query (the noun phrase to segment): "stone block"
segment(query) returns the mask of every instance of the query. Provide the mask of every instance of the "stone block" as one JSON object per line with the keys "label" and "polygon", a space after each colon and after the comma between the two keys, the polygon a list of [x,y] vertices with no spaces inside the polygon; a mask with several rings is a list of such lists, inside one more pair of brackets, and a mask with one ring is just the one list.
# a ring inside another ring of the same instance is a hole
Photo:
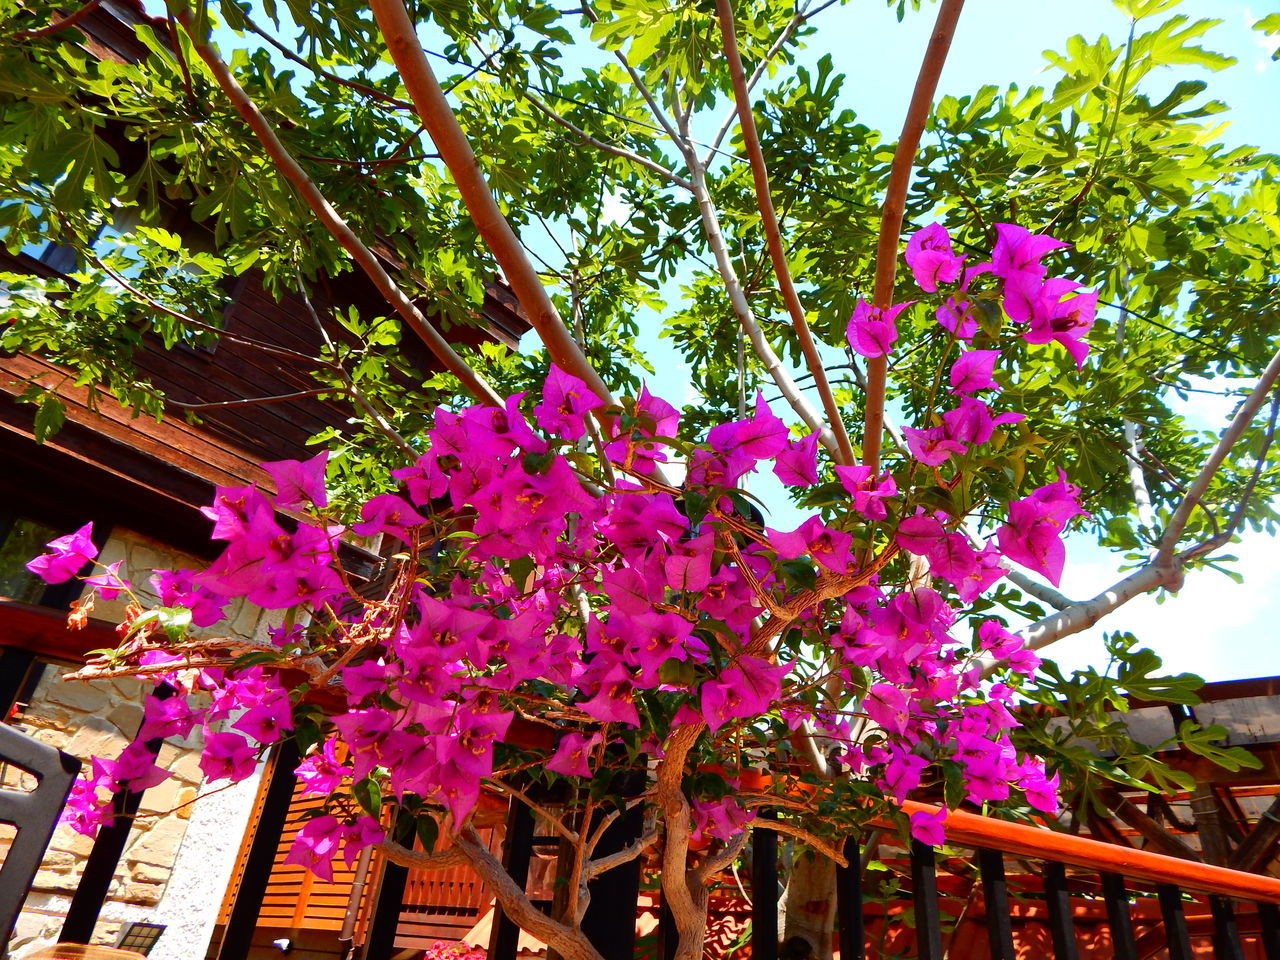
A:
{"label": "stone block", "polygon": [[199,749],[179,751],[175,747],[172,762],[165,767],[176,777],[188,784],[199,784],[203,779],[203,773],[199,767],[199,763],[201,751]]}
{"label": "stone block", "polygon": [[126,902],[135,903],[153,904],[158,903],[163,893],[164,885],[131,881],[124,884],[119,893],[114,894],[115,898]]}
{"label": "stone block", "polygon": [[112,700],[107,691],[101,685],[76,681],[60,681],[50,685],[46,694],[49,700],[75,710],[87,713],[98,713],[104,710]]}
{"label": "stone block", "polygon": [[55,870],[42,869],[38,870],[32,884],[32,888],[44,891],[52,891],[70,893],[74,891],[78,885],[79,879],[78,873],[70,871],[55,871]]}
{"label": "stone block", "polygon": [[175,858],[188,823],[182,818],[171,816],[157,822],[137,838],[128,848],[125,855],[128,860],[164,866],[171,865]]}
{"label": "stone block", "polygon": [[166,867],[144,863],[135,863],[130,865],[130,873],[132,880],[139,882],[161,884],[167,882],[172,871]]}
{"label": "stone block", "polygon": [[141,725],[143,718],[143,710],[141,706],[129,703],[122,703],[114,707],[107,715],[107,720],[117,728],[122,735],[131,739],[135,736]]}
{"label": "stone block", "polygon": [[114,758],[122,751],[129,741],[114,728],[103,728],[96,726],[83,726],[76,730],[63,749],[67,752],[86,760],[92,757]]}

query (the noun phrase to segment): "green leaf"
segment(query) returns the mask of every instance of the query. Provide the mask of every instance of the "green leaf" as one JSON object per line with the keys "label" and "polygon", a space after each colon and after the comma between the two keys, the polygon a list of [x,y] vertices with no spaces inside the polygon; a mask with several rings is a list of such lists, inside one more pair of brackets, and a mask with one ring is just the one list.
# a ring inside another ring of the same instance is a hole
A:
{"label": "green leaf", "polygon": [[42,396],[34,418],[34,436],[37,442],[42,444],[59,431],[64,424],[66,416],[64,402],[52,391],[47,391]]}

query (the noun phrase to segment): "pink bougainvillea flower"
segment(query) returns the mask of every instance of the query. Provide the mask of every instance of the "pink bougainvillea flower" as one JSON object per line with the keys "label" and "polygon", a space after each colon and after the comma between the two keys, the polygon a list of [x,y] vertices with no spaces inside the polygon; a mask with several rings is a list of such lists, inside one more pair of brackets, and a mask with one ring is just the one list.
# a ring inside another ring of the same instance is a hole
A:
{"label": "pink bougainvillea flower", "polygon": [[1010,503],[1008,522],[997,529],[997,540],[1003,556],[1045,576],[1055,586],[1059,585],[1065,559],[1065,548],[1061,539],[1065,523],[1076,515],[1087,515],[1078,502],[1079,489],[1068,483],[1064,472],[1059,469],[1059,481],[1039,488],[1026,498]]}
{"label": "pink bougainvillea flower", "polygon": [[323,451],[306,461],[288,460],[263,463],[262,467],[275,481],[277,486],[276,505],[284,509],[302,509],[308,501],[320,510],[328,505],[325,483],[325,473],[329,451]]}
{"label": "pink bougainvillea flower", "polygon": [[588,778],[592,776],[590,761],[593,751],[602,741],[602,735],[598,732],[589,735],[569,732],[562,736],[554,754],[544,765],[547,770],[567,776],[575,776]]}
{"label": "pink bougainvillea flower", "polygon": [[917,811],[910,814],[910,831],[913,838],[918,841],[929,846],[942,846],[945,842],[945,835],[944,826],[947,815],[947,810],[941,808],[934,812]]}
{"label": "pink bougainvillea flower", "polygon": [[775,457],[774,472],[781,483],[788,486],[808,487],[816,483],[818,478],[816,455],[819,436],[816,431],[802,439],[789,441],[786,448]]}
{"label": "pink bougainvillea flower", "polygon": [[847,574],[854,561],[852,551],[852,536],[845,532],[832,529],[823,524],[818,516],[814,514],[793,531],[784,532],[768,528],[766,532],[779,557],[790,559],[808,554],[815,561],[834,573]]}
{"label": "pink bougainvillea flower", "polygon": [[721,455],[739,454],[756,461],[773,458],[787,448],[788,432],[786,425],[772,413],[761,392],[757,392],[754,415],[750,419],[715,425],[709,432],[707,439],[712,450]]}
{"label": "pink bougainvillea flower", "polygon": [[361,814],[353,824],[344,824],[342,828],[343,845],[342,850],[344,862],[349,870],[353,867],[360,854],[364,849],[385,840],[385,832],[377,820],[366,814]]}
{"label": "pink bougainvillea flower", "polygon": [[743,655],[735,664],[724,671],[720,678],[705,682],[699,691],[703,716],[712,732],[732,719],[756,716],[767,712],[781,693],[782,679],[790,668],[790,664],[772,664],[760,658]]}
{"label": "pink bougainvillea flower", "polygon": [[105,600],[113,600],[122,592],[129,590],[130,585],[119,576],[119,569],[124,561],[117,561],[106,566],[104,572],[85,578],[84,582],[89,586],[95,589],[100,597]]}
{"label": "pink bougainvillea flower", "polygon": [[162,605],[183,608],[190,610],[193,625],[200,627],[212,626],[222,620],[229,600],[197,581],[197,572],[189,568],[175,571],[159,570],[150,578]]}
{"label": "pink bougainvillea flower", "polygon": [[238,734],[230,732],[219,732],[206,735],[205,744],[199,765],[208,780],[228,779],[234,782],[242,781],[251,775],[256,767],[256,749]]}
{"label": "pink bougainvillea flower", "polygon": [[309,870],[319,879],[333,881],[333,859],[336,855],[344,834],[343,825],[332,815],[325,814],[308,819],[299,830],[285,859],[284,864],[296,864]]}
{"label": "pink bougainvillea flower", "polygon": [[945,427],[917,428],[903,427],[902,431],[907,441],[908,450],[915,459],[928,466],[938,466],[944,463],[953,455],[964,454],[967,450],[966,446],[949,435]]}
{"label": "pink bougainvillea flower", "polygon": [[981,400],[971,397],[963,397],[956,408],[943,414],[943,428],[947,439],[974,446],[986,443],[993,435],[996,427],[1004,424],[1019,422],[1025,418],[1025,414],[1014,412],[1006,412],[993,417],[989,406]]}
{"label": "pink bougainvillea flower", "polygon": [[881,309],[859,298],[847,327],[847,339],[852,349],[863,357],[874,358],[886,355],[898,337],[895,319],[903,310],[912,305],[914,301]]}
{"label": "pink bougainvillea flower", "polygon": [[605,401],[593,392],[586,382],[562,370],[553,364],[544,383],[541,403],[534,408],[535,421],[544,430],[568,440],[578,440],[586,431],[585,416],[605,405]]}
{"label": "pink bougainvillea flower", "polygon": [[887,510],[883,501],[896,495],[897,491],[896,483],[892,476],[887,473],[873,476],[871,468],[867,466],[855,465],[848,466],[838,465],[834,469],[837,478],[845,489],[852,497],[854,509],[865,517],[872,520],[884,520],[887,516]]}
{"label": "pink bougainvillea flower", "polygon": [[951,367],[950,374],[951,393],[970,394],[989,389],[999,389],[999,385],[993,378],[994,365],[1000,354],[999,350],[971,350],[961,354]]}
{"label": "pink bougainvillea flower", "polygon": [[948,298],[936,313],[936,320],[942,327],[948,330],[958,339],[967,341],[974,337],[978,329],[978,323],[973,302],[966,296],[959,295]]}
{"label": "pink bougainvillea flower", "polygon": [[904,257],[918,285],[926,292],[935,292],[940,283],[953,283],[960,275],[965,258],[955,255],[948,232],[940,223],[934,223],[916,232],[907,243]]}
{"label": "pink bougainvillea flower", "polygon": [[351,768],[339,763],[336,754],[336,740],[332,738],[326,740],[321,750],[306,757],[296,769],[295,773],[304,793],[314,795],[327,795],[337,790],[352,773]]}
{"label": "pink bougainvillea flower", "polygon": [[1044,255],[1053,250],[1071,245],[1042,234],[1032,234],[1025,228],[1017,225],[1000,223],[995,225],[997,240],[992,253],[991,270],[996,276],[1006,280],[1022,275],[1029,275],[1038,279],[1044,276],[1046,269],[1040,262]]}
{"label": "pink bougainvillea flower", "polygon": [[745,810],[733,797],[727,796],[714,801],[694,800],[691,805],[693,821],[692,839],[701,839],[705,837],[714,837],[727,843],[731,841],[741,832],[744,827],[756,818],[756,812]]}
{"label": "pink bougainvillea flower", "polygon": [[66,582],[98,554],[98,549],[92,541],[92,523],[88,523],[73,533],[52,540],[46,546],[49,552],[31,560],[24,567],[47,583],[54,584]]}
{"label": "pink bougainvillea flower", "polygon": [[383,494],[372,498],[361,509],[362,522],[353,524],[352,531],[361,536],[371,536],[377,533],[384,533],[392,535],[407,544],[411,542],[410,528],[427,522],[425,517],[420,514],[404,499],[393,494]]}
{"label": "pink bougainvillea flower", "polygon": [[150,695],[144,702],[144,719],[136,739],[143,742],[155,738],[185,737],[194,727],[198,719],[185,696],[173,696],[162,699]]}

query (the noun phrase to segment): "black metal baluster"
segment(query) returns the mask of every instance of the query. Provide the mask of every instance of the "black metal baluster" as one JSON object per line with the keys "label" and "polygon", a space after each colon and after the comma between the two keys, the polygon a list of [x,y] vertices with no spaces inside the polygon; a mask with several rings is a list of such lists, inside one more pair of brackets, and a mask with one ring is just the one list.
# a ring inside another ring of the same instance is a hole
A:
{"label": "black metal baluster", "polygon": [[[752,917],[751,950],[752,960],[777,960],[778,946],[778,915],[777,832],[757,825],[752,832]],[[761,816],[761,822],[768,818],[766,814]]]}
{"label": "black metal baluster", "polygon": [[1077,960],[1078,952],[1075,939],[1069,892],[1067,886],[1065,868],[1063,864],[1049,861],[1045,863],[1043,880],[1046,901],[1049,914],[1049,924],[1056,960]]}
{"label": "black metal baluster", "polygon": [[849,865],[836,868],[837,917],[838,921],[840,953],[842,960],[865,960],[865,931],[861,889],[862,879],[860,845],[856,837],[850,836],[845,840],[843,852]]}
{"label": "black metal baluster", "polygon": [[1217,960],[1244,960],[1243,952],[1236,920],[1230,899],[1224,896],[1214,895],[1209,898],[1214,927],[1213,940],[1214,955]]}
{"label": "black metal baluster", "polygon": [[942,960],[943,954],[936,877],[936,863],[934,847],[913,839],[911,843],[910,855],[919,960]]}
{"label": "black metal baluster", "polygon": [[1181,889],[1173,885],[1159,885],[1157,891],[1164,927],[1169,960],[1193,960],[1188,931],[1183,906]]}
{"label": "black metal baluster", "polygon": [[[525,890],[532,853],[535,822],[532,810],[524,802],[513,798],[508,822],[504,854],[504,866],[507,873],[520,890]],[[500,905],[495,903],[495,919],[489,952],[489,960],[515,960],[517,955],[520,929],[502,910]]]}
{"label": "black metal baluster", "polygon": [[1273,903],[1258,903],[1257,907],[1260,926],[1260,939],[1266,960],[1280,960],[1280,907]]}
{"label": "black metal baluster", "polygon": [[1012,919],[1009,906],[1003,852],[979,847],[976,851],[983,887],[987,930],[992,960],[1016,960],[1012,937]]}
{"label": "black metal baluster", "polygon": [[660,955],[661,960],[673,960],[678,949],[679,935],[674,916],[664,895],[660,906],[658,935]]}
{"label": "black metal baluster", "polygon": [[1115,960],[1137,960],[1137,953],[1130,907],[1130,902],[1123,878],[1119,875],[1103,872],[1100,877],[1112,940]]}

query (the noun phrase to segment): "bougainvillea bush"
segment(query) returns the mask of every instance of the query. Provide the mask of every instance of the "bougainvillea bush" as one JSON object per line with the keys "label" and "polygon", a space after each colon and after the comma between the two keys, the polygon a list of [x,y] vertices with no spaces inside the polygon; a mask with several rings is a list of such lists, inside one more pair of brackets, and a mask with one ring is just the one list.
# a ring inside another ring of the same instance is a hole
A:
{"label": "bougainvillea bush", "polygon": [[[222,488],[206,511],[224,551],[207,570],[156,571],[150,586],[160,605],[146,607],[113,565],[86,579],[98,596],[132,596],[120,648],[90,663],[83,676],[137,674],[176,693],[149,699],[138,739],[117,758],[97,758],[75,787],[65,819],[89,835],[109,816],[112,791],[150,787],[163,778],[144,742],[200,731],[207,783],[244,780],[274,743],[296,736],[305,753],[297,772],[306,792],[325,800],[300,831],[288,859],[327,877],[337,852],[351,861],[369,844],[406,858],[415,826],[429,848],[444,833],[453,843],[440,862],[469,861],[488,876],[497,866],[470,826],[483,796],[530,803],[572,844],[568,906],[539,935],[572,953],[591,877],[652,847],[663,857],[665,894],[705,912],[707,879],[742,850],[756,815],[838,858],[841,838],[923,787],[953,805],[1005,803],[1056,813],[1055,778],[1010,743],[1015,692],[1039,662],[999,618],[984,615],[984,595],[1015,565],[1059,582],[1066,525],[1083,511],[1066,475],[1008,498],[1009,482],[987,459],[1029,427],[1000,391],[1060,348],[1082,363],[1096,298],[1047,268],[1058,241],[1002,223],[990,261],[966,263],[937,224],[907,243],[905,261],[930,300],[879,310],[860,302],[847,326],[850,348],[869,359],[904,350],[894,319],[904,311],[930,311],[949,339],[922,421],[903,430],[905,447],[886,453],[883,470],[829,463],[814,434],[796,435],[759,395],[745,417],[713,426],[698,444],[678,440],[678,410],[646,389],[609,405],[577,378],[553,366],[539,394],[511,396],[503,406],[439,407],[416,462],[394,471],[348,526],[326,497],[326,457],[265,464],[276,489]],[[795,530],[767,527],[743,486],[758,471],[771,471],[813,511]],[[210,635],[232,599],[286,613],[267,647]],[[87,528],[55,542],[28,566],[51,583],[70,579],[95,553]],[[582,826],[639,806],[646,812],[643,835],[621,854],[593,859],[600,832]],[[344,537],[378,545],[388,567],[378,589],[352,582],[337,558]],[[943,841],[941,816],[915,814],[908,829],[929,844]],[[517,892],[497,892],[518,918]]]}

